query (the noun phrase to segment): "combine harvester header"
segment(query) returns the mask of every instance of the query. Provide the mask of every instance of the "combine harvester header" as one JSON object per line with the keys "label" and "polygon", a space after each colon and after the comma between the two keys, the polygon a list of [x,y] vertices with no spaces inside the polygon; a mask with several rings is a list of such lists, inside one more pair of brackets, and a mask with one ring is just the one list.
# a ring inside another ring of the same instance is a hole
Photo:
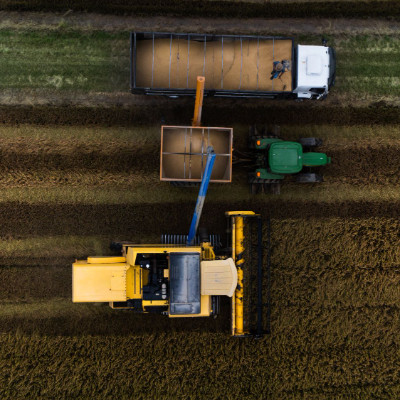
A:
{"label": "combine harvester header", "polygon": [[324,99],[335,82],[336,58],[334,49],[326,46],[295,45],[293,39],[284,37],[236,35],[220,35],[146,32],[131,32],[131,91],[135,94],[165,95],[175,97],[195,94],[197,76],[203,76],[207,79],[204,94],[208,96],[316,99]]}

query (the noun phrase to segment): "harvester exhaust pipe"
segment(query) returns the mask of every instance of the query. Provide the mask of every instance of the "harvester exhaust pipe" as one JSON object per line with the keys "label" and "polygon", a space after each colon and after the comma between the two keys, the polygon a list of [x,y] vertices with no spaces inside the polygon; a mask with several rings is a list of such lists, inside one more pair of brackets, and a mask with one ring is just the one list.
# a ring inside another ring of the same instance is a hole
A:
{"label": "harvester exhaust pipe", "polygon": [[203,103],[204,92],[205,82],[205,77],[201,76],[198,76],[197,78],[196,93],[194,115],[192,122],[192,126],[197,127],[201,126],[202,107]]}

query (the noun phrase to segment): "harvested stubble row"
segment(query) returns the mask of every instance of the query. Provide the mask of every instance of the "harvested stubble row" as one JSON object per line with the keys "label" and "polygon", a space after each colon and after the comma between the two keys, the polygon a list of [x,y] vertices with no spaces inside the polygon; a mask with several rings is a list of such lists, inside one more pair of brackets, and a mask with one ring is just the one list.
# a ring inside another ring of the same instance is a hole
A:
{"label": "harvested stubble row", "polygon": [[[146,203],[154,196],[149,193],[157,185],[162,192],[168,191],[166,185],[159,182],[158,171],[160,139],[159,127],[129,129],[123,128],[99,128],[67,127],[41,128],[25,125],[18,128],[3,127],[0,131],[2,138],[0,145],[0,188],[22,187],[79,186],[90,185],[94,187],[113,185],[124,190],[141,188],[131,196],[132,201],[142,193],[146,193]],[[316,135],[325,139],[326,144],[322,150],[327,152],[333,159],[333,164],[325,169],[326,182],[324,186],[325,190],[331,185],[343,184],[361,186],[373,184],[396,186],[399,182],[398,172],[400,165],[398,156],[400,141],[391,137],[398,135],[398,128],[394,126],[371,129],[371,137],[361,138],[363,132],[360,127],[341,127],[332,134],[330,126],[318,126],[313,125],[296,132],[296,128],[284,126],[283,137],[290,139],[297,139],[302,136]],[[246,176],[237,168],[234,172],[234,183],[226,188],[233,198],[247,198]],[[235,126],[235,149],[246,150],[247,144],[245,140],[247,126]],[[182,192],[170,191],[170,196],[178,195]],[[210,190],[212,200],[213,191],[217,194],[219,190]],[[348,140],[345,135],[351,135]],[[303,189],[296,187],[296,191]]]}

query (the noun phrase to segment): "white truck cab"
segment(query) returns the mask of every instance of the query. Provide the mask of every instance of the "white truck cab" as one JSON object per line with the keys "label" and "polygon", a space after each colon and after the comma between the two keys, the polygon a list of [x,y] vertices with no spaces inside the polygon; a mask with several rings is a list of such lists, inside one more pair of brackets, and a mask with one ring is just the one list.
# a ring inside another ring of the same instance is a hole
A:
{"label": "white truck cab", "polygon": [[293,91],[299,99],[320,99],[326,97],[329,91],[329,88],[334,84],[335,76],[335,53],[333,49],[329,47],[323,46],[297,45],[297,74],[296,79],[297,85]]}

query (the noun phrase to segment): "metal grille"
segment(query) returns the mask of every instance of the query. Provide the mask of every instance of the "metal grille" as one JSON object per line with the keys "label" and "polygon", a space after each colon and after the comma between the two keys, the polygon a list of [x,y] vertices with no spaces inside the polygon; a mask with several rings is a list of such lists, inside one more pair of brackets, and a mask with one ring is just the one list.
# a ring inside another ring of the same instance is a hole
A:
{"label": "metal grille", "polygon": [[[162,235],[161,236],[161,244],[170,245],[179,245],[186,246],[188,235],[178,235],[168,234],[164,234]],[[209,236],[209,241],[214,248],[214,249],[218,249],[222,247],[220,235],[216,234],[212,234],[210,235]],[[199,235],[196,235],[194,243],[195,247],[201,244]]]}

